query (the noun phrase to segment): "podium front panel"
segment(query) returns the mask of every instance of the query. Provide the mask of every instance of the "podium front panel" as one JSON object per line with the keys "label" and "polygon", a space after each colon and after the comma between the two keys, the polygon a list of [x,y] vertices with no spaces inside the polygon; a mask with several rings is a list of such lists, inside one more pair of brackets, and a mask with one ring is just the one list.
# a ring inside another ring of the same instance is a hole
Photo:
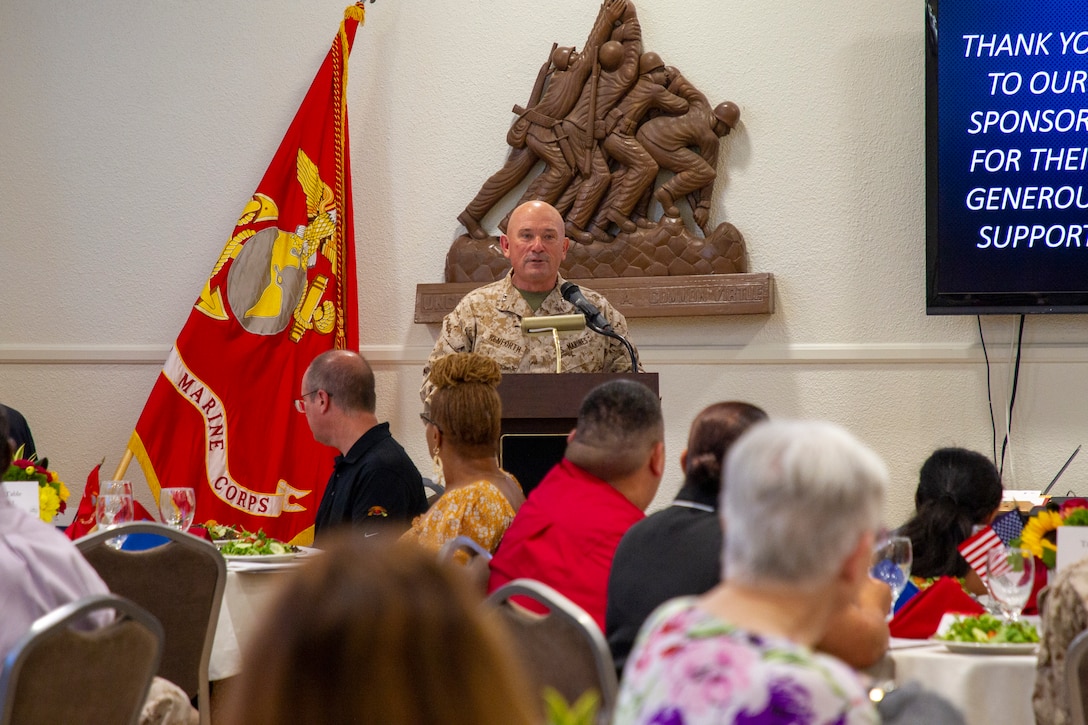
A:
{"label": "podium front panel", "polygon": [[551,468],[564,457],[568,435],[564,433],[547,434],[531,433],[529,434],[511,434],[500,436],[500,467],[512,475],[517,479],[526,495],[538,484]]}

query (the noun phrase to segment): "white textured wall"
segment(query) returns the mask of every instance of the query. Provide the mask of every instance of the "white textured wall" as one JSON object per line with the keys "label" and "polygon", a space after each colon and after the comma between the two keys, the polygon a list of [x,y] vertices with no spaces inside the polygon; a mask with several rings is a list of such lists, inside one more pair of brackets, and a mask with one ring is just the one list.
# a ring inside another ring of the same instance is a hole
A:
{"label": "white textured wall", "polygon": [[[265,0],[259,4],[213,0],[104,0],[97,2],[5,0],[0,6],[0,275],[8,313],[0,322],[0,399],[28,415],[40,447],[78,492],[86,472],[103,457],[112,472],[165,355],[248,197],[252,193],[334,36],[344,0]],[[715,102],[730,98],[742,108],[742,124],[724,146],[712,221],[732,221],[748,240],[751,270],[776,274],[776,313],[763,317],[632,320],[631,329],[647,367],[660,372],[672,463],[656,505],[672,497],[680,478],[676,462],[692,416],[708,402],[736,397],[760,404],[776,417],[827,417],[853,429],[889,460],[895,484],[887,506],[888,523],[899,523],[911,509],[916,470],[931,448],[952,444],[991,450],[986,377],[974,318],[935,318],[924,315],[923,8],[918,4],[713,0],[640,0],[645,45],[679,68]],[[534,3],[506,0],[463,2],[380,0],[370,4],[351,59],[350,96],[362,348],[379,370],[380,411],[426,474],[429,466],[417,417],[419,372],[437,328],[412,324],[415,284],[442,281],[443,255],[459,229],[454,218],[502,159],[510,105],[524,102],[551,41],[581,46],[597,10],[597,2]],[[1029,318],[1007,486],[1028,487],[1045,483],[1088,430],[1082,371],[1088,355],[1081,317]],[[1014,318],[984,319],[988,341],[992,339],[999,426]],[[1088,459],[1073,464],[1063,483],[1088,494]]]}

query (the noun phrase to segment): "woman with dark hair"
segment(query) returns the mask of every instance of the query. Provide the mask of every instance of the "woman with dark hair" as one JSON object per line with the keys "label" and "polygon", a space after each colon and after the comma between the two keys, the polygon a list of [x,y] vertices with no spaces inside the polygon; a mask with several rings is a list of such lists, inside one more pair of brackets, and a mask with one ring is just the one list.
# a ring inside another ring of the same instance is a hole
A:
{"label": "woman with dark hair", "polygon": [[912,576],[926,579],[948,576],[966,579],[965,586],[977,595],[985,593],[985,587],[956,548],[974,533],[977,527],[988,525],[997,513],[1003,491],[999,473],[992,462],[982,454],[961,448],[943,448],[934,452],[921,467],[916,495],[916,513],[898,532],[910,538],[913,550]]}
{"label": "woman with dark hair", "polygon": [[379,723],[386,725],[508,723],[512,725],[532,725],[539,722],[525,678],[497,621],[488,618],[468,585],[458,573],[440,565],[433,555],[415,546],[368,539],[359,531],[338,531],[323,553],[295,571],[269,607],[259,629],[267,635],[255,637],[244,658],[237,685],[229,691],[224,722],[236,725],[286,725],[296,723]]}
{"label": "woman with dark hair", "polygon": [[402,536],[436,551],[447,541],[461,535],[468,536],[493,554],[525,497],[517,481],[499,467],[497,456],[501,419],[501,403],[496,389],[501,379],[500,367],[494,360],[478,353],[457,353],[436,360],[428,378],[434,388],[428,413],[423,415],[428,443],[446,490],[431,509],[415,518],[409,531]]}
{"label": "woman with dark hair", "polygon": [[712,404],[698,414],[691,425],[687,448],[680,454],[680,464],[685,474],[684,483],[671,506],[635,524],[623,537],[614,556],[609,580],[606,616],[606,634],[617,668],[621,671],[641,624],[657,606],[674,597],[707,592],[721,580],[722,531],[717,511],[719,494],[722,484],[721,468],[725,454],[741,434],[754,424],[767,420],[767,415],[761,408],[744,402],[730,401]]}

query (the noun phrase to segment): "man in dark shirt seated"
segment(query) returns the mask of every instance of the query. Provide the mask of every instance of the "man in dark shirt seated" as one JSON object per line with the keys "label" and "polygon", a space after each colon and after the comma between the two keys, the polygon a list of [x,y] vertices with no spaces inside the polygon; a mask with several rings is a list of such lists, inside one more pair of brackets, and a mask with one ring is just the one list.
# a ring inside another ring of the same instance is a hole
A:
{"label": "man in dark shirt seated", "polygon": [[426,498],[420,474],[402,447],[391,436],[388,423],[378,423],[375,413],[376,396],[374,375],[368,363],[357,353],[345,350],[331,350],[316,357],[303,376],[301,396],[295,403],[298,410],[304,413],[315,440],[338,449],[341,454],[335,458],[334,468],[317,511],[315,523],[315,538],[318,544],[325,533],[339,525],[358,524],[377,531],[383,528],[377,524],[391,524],[398,530],[407,528],[412,518],[426,510]]}

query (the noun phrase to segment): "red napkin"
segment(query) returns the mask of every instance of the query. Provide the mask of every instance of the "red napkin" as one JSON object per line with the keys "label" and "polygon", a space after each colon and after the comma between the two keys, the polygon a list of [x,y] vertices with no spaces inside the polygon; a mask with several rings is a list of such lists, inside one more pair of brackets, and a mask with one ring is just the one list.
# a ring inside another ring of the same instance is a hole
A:
{"label": "red napkin", "polygon": [[1040,590],[1048,585],[1047,575],[1047,569],[1042,559],[1035,557],[1034,581],[1032,591],[1023,611],[1024,615],[1039,615],[1037,597]]}
{"label": "red napkin", "polygon": [[206,527],[202,525],[197,525],[190,528],[187,533],[201,539],[211,542],[212,540]]}
{"label": "red napkin", "polygon": [[901,607],[889,624],[891,636],[898,638],[926,639],[935,634],[942,618],[945,613],[960,613],[974,616],[982,613],[986,610],[967,594],[956,579],[949,577],[941,577],[931,586],[917,594]]}

